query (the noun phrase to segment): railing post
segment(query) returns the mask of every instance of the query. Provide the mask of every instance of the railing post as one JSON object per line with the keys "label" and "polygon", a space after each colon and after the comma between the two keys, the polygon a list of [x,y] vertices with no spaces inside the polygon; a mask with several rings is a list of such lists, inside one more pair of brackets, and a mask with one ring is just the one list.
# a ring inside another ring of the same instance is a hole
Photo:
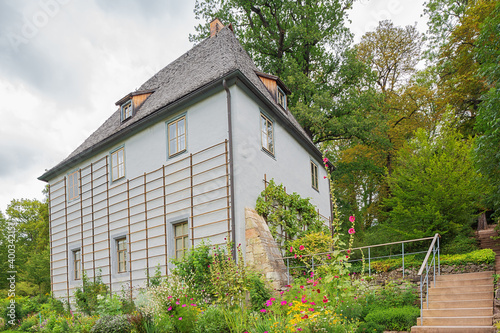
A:
{"label": "railing post", "polygon": [[421,327],[423,324],[423,278],[421,274],[420,277],[420,289],[421,307],[420,315],[421,321]]}
{"label": "railing post", "polygon": [[438,237],[437,240],[437,244],[438,260],[438,275],[440,275],[440,237]]}
{"label": "railing post", "polygon": [[372,248],[368,247],[369,267],[369,276],[371,276],[371,253],[370,249]]}
{"label": "railing post", "polygon": [[404,255],[404,243],[402,243],[402,257],[403,273],[403,280],[405,276],[405,270]]}
{"label": "railing post", "polygon": [[287,284],[290,285],[290,278],[289,263],[289,258],[287,258]]}
{"label": "railing post", "polygon": [[433,249],[433,279],[434,287],[436,287],[436,263],[435,252]]}

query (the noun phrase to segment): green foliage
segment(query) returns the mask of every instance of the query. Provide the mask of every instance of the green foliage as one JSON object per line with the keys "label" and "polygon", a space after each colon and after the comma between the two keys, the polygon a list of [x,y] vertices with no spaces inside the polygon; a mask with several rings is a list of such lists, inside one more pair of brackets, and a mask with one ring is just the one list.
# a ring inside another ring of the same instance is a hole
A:
{"label": "green foliage", "polygon": [[356,333],[383,333],[385,330],[384,326],[378,324],[373,322],[362,322],[357,329]]}
{"label": "green foliage", "polygon": [[213,261],[213,256],[210,252],[210,245],[203,242],[194,247],[189,249],[180,260],[172,259],[171,261],[175,266],[174,273],[183,279],[189,279],[192,283],[193,287],[198,290],[203,290],[207,295],[211,295],[213,292],[212,282],[210,276],[210,266]]}
{"label": "green foliage", "polygon": [[500,47],[498,39],[500,32],[500,3],[497,2],[496,6],[486,19],[481,29],[476,50],[476,56],[480,64],[479,71],[480,77],[485,78],[489,85],[489,90],[482,96],[483,100],[479,107],[479,111],[477,116],[476,129],[480,134],[476,141],[474,155],[476,164],[479,170],[486,178],[492,189],[491,196],[486,199],[490,207],[495,210],[497,215],[500,211],[500,155],[498,147],[500,147],[500,118],[498,110],[500,109],[500,71],[498,65],[500,61]]}
{"label": "green foliage", "polygon": [[159,265],[155,268],[155,272],[153,276],[151,278],[149,274],[149,269],[146,270],[148,283],[148,286],[156,286],[160,285],[162,281],[162,277],[160,265],[158,264]]}
{"label": "green foliage", "polygon": [[106,315],[99,318],[93,327],[91,331],[93,333],[129,333],[131,330],[131,325],[128,320],[126,316],[122,315],[116,315],[112,316]]}
{"label": "green foliage", "polygon": [[210,275],[211,283],[213,287],[214,295],[217,299],[217,303],[229,306],[230,307],[234,305],[238,306],[242,306],[248,287],[248,275],[246,271],[243,255],[241,248],[241,244],[237,245],[236,261],[233,257],[231,243],[227,241],[225,251],[221,251],[217,246],[214,256],[213,261],[210,265]]}
{"label": "green foliage", "polygon": [[74,294],[78,310],[88,315],[92,315],[96,312],[98,304],[98,296],[104,297],[108,293],[108,289],[107,285],[103,283],[101,278],[100,273],[94,278],[94,281],[90,281],[85,271],[84,271],[82,275],[82,287],[78,287]]}
{"label": "green foliage", "polygon": [[122,303],[119,297],[115,295],[105,295],[105,296],[98,294],[96,297],[97,301],[96,314],[100,316],[114,316],[122,314]]}
{"label": "green foliage", "polygon": [[[483,249],[460,254],[440,255],[440,261],[441,265],[449,265],[486,264],[490,265],[495,263],[495,252],[490,249]],[[387,272],[402,267],[402,258],[394,258],[390,259],[372,261],[371,266],[372,269],[378,272]],[[422,255],[410,255],[405,257],[405,268],[418,268],[422,265],[423,257]]]}
{"label": "green foliage", "polygon": [[444,123],[439,136],[431,137],[424,130],[418,130],[415,138],[404,149],[400,150],[397,156],[397,166],[389,180],[393,196],[385,201],[388,210],[388,227],[393,231],[391,240],[419,238],[432,236],[436,233],[440,234],[444,243],[453,239],[456,235],[468,233],[471,224],[474,220],[476,211],[482,192],[480,175],[475,172],[470,155],[472,141],[466,140],[454,129],[449,124]]}
{"label": "green foliage", "polygon": [[380,325],[384,326],[385,330],[406,331],[410,330],[412,326],[414,326],[416,321],[420,314],[420,310],[418,308],[409,306],[403,306],[405,307],[392,308],[388,308],[378,309],[371,312],[365,317],[366,322],[373,322]]}
{"label": "green foliage", "polygon": [[[50,262],[48,206],[46,201],[42,202],[35,200],[20,199],[22,200],[12,200],[7,208],[5,217],[0,211],[0,289],[8,289],[7,271],[17,271],[16,280],[16,295],[25,295],[44,294],[50,292]],[[15,250],[15,261],[9,261],[8,254],[8,249]],[[6,266],[12,263],[12,267]]]}
{"label": "green foliage", "polygon": [[441,250],[441,253],[452,254],[461,254],[468,253],[477,249],[478,247],[477,241],[475,237],[469,237],[463,234],[458,234],[454,239],[449,242],[445,243]]}
{"label": "green foliage", "polygon": [[272,296],[272,290],[268,286],[265,281],[263,276],[255,274],[248,274],[249,290],[251,304],[251,308],[253,311],[257,311],[261,309],[266,301]]}
{"label": "green foliage", "polygon": [[315,206],[311,204],[309,198],[303,199],[297,193],[287,194],[282,184],[278,185],[271,179],[269,183],[263,192],[259,195],[256,205],[256,211],[266,219],[274,239],[278,241],[285,241],[299,237],[311,232],[315,232],[325,230],[325,226],[318,216]]}
{"label": "green foliage", "polygon": [[195,333],[223,333],[230,332],[229,328],[226,322],[224,315],[224,311],[220,307],[216,306],[209,306],[198,316],[195,327],[193,331]]}

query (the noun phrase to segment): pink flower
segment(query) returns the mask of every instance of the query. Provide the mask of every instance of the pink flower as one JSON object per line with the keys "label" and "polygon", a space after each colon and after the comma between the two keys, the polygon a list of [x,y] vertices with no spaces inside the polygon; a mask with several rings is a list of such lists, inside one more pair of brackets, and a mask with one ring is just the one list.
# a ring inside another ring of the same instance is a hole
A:
{"label": "pink flower", "polygon": [[327,179],[327,176],[324,176],[324,179]]}
{"label": "pink flower", "polygon": [[268,311],[265,309],[261,309],[260,312],[265,313]]}
{"label": "pink flower", "polygon": [[270,301],[275,301],[275,298],[270,298]]}
{"label": "pink flower", "polygon": [[182,317],[179,317],[179,320],[182,320]]}
{"label": "pink flower", "polygon": [[167,311],[171,311],[172,309],[171,305],[167,310]]}
{"label": "pink flower", "polygon": [[299,248],[299,250],[303,250],[306,248],[302,245],[300,245]]}
{"label": "pink flower", "polygon": [[346,256],[347,260],[349,257],[347,254]]}
{"label": "pink flower", "polygon": [[311,305],[315,305],[315,302],[310,302]]}
{"label": "pink flower", "polygon": [[347,251],[348,255],[351,251],[349,248]]}
{"label": "pink flower", "polygon": [[329,161],[328,158],[323,158],[323,161],[325,164]]}
{"label": "pink flower", "polygon": [[188,305],[184,304],[183,303],[182,307],[186,307]]}
{"label": "pink flower", "polygon": [[281,305],[287,305],[287,301],[285,300],[281,302]]}
{"label": "pink flower", "polygon": [[355,233],[355,229],[354,228],[350,228],[348,231],[349,234],[354,234]]}
{"label": "pink flower", "polygon": [[178,301],[176,301],[176,305],[179,305],[181,303]]}
{"label": "pink flower", "polygon": [[314,272],[311,272],[310,275],[312,278],[314,276]]}
{"label": "pink flower", "polygon": [[295,254],[294,257],[297,258],[297,254]]}
{"label": "pink flower", "polygon": [[290,250],[288,251],[293,252],[293,248],[294,247],[290,246]]}
{"label": "pink flower", "polygon": [[355,217],[354,216],[350,216],[349,219],[349,220],[352,224],[355,220]]}

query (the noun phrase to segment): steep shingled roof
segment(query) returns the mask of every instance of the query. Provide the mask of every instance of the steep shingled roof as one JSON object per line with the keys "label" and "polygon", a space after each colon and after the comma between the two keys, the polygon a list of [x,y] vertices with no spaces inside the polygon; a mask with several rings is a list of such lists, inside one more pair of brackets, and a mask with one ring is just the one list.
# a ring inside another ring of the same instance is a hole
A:
{"label": "steep shingled roof", "polygon": [[[138,110],[134,110],[134,116],[126,122],[121,122],[120,107],[110,117],[74,151],[64,160],[43,175],[39,179],[47,181],[54,175],[55,171],[64,169],[66,164],[70,164],[77,157],[92,152],[93,147],[132,126],[142,119],[201,87],[230,73],[238,70],[273,104],[280,109],[265,86],[256,74],[259,70],[229,28],[225,27],[212,38],[208,38],[184,54],[161,70],[140,87],[138,91],[149,90],[154,90]],[[292,125],[308,143],[312,144],[311,140],[290,112],[282,112]]]}

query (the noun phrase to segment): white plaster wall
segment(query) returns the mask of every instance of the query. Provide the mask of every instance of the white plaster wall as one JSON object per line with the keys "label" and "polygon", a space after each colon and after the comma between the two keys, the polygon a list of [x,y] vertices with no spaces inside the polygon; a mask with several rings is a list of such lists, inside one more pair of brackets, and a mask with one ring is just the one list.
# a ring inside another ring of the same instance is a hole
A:
{"label": "white plaster wall", "polygon": [[[235,164],[235,198],[236,224],[244,227],[238,228],[237,243],[243,243],[245,237],[244,208],[249,207],[254,208],[258,196],[264,189],[264,174],[267,174],[267,180],[274,179],[277,184],[283,183],[288,193],[297,192],[303,197],[310,197],[312,203],[319,208],[321,215],[330,216],[330,200],[328,182],[324,177],[326,173],[321,160],[315,160],[311,154],[290,134],[275,115],[267,109],[263,109],[240,88],[233,86],[231,90],[232,97],[233,137],[233,144]],[[261,148],[261,134],[260,120],[261,110],[273,121],[274,127],[275,152],[273,158]],[[318,173],[319,191],[312,188],[310,162],[312,158],[318,164]]]}

